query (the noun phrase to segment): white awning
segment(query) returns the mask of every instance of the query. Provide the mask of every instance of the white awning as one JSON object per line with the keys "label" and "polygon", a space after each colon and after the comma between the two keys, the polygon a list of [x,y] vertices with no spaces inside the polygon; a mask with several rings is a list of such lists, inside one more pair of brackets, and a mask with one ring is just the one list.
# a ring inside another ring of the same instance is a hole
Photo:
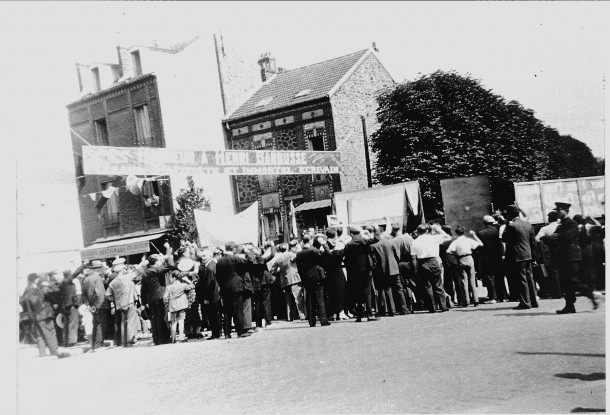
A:
{"label": "white awning", "polygon": [[88,247],[81,250],[81,258],[84,260],[99,259],[143,253],[150,251],[149,241],[162,237],[165,233],[163,232],[154,234],[104,242],[95,243]]}
{"label": "white awning", "polygon": [[295,212],[298,212],[308,210],[318,209],[327,207],[331,206],[332,201],[330,200],[332,199],[326,199],[322,200],[309,202],[304,203],[295,208]]}

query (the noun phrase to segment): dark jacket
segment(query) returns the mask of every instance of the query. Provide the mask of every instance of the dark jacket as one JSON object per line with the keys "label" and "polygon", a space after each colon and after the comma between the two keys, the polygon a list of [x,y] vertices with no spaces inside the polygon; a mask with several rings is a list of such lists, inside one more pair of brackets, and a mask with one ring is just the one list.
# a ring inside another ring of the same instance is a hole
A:
{"label": "dark jacket", "polygon": [[342,268],[343,267],[344,249],[335,249],[337,244],[333,241],[327,241],[324,246],[325,250],[323,256],[323,267],[327,277],[335,282],[338,278],[345,279],[345,275]]}
{"label": "dark jacket", "polygon": [[550,238],[557,241],[557,257],[560,262],[574,262],[582,260],[581,251],[578,243],[579,241],[579,228],[577,223],[572,219],[568,217],[565,217],[558,226],[555,232]]}
{"label": "dark jacket", "polygon": [[506,262],[520,262],[534,260],[533,248],[536,244],[534,231],[530,223],[518,218],[517,218],[507,224],[503,234],[502,239],[506,244]]}
{"label": "dark jacket", "polygon": [[485,228],[478,232],[478,237],[483,243],[480,253],[481,253],[481,263],[488,267],[498,267],[502,262],[503,247],[502,242],[499,237],[499,231],[494,225],[487,225]]}
{"label": "dark jacket", "polygon": [[387,276],[398,275],[400,272],[398,266],[399,259],[400,257],[398,249],[391,239],[382,236],[378,243],[371,244],[376,272],[380,275]]}
{"label": "dark jacket", "polygon": [[344,251],[344,261],[348,280],[362,280],[368,277],[371,270],[371,265],[369,259],[369,255],[371,251],[369,241],[365,241],[361,234],[357,234],[353,236],[351,241],[346,244]]}
{"label": "dark jacket", "polygon": [[28,285],[21,296],[20,303],[24,311],[27,313],[31,320],[38,321],[42,321],[49,318],[54,318],[54,311],[52,306],[53,298],[57,294],[58,288]]}
{"label": "dark jacket", "polygon": [[73,306],[77,307],[80,306],[80,297],[76,293],[76,286],[73,281],[81,272],[85,269],[86,265],[82,264],[69,276],[64,278],[64,280],[60,283],[59,288],[59,294],[58,305],[60,310],[63,311]]}
{"label": "dark jacket", "polygon": [[220,289],[216,277],[216,262],[212,260],[208,264],[207,266],[200,266],[198,273],[198,280],[195,286],[195,291],[200,304],[204,304],[204,301],[208,301],[211,304],[218,303],[220,299]]}
{"label": "dark jacket", "polygon": [[314,284],[318,282],[322,279],[323,271],[322,266],[322,257],[321,252],[316,248],[312,247],[302,248],[302,250],[296,254],[296,260],[297,268],[303,284],[308,285]]}
{"label": "dark jacket", "polygon": [[143,305],[148,305],[160,302],[163,302],[163,297],[164,297],[166,285],[165,274],[171,270],[171,266],[165,264],[163,267],[158,269],[154,268],[147,268],[144,272],[141,284],[141,300]]}
{"label": "dark jacket", "polygon": [[244,275],[247,271],[247,264],[246,260],[235,255],[228,254],[219,259],[216,265],[216,277],[222,294],[226,293],[239,292],[244,291],[244,283],[243,279]]}
{"label": "dark jacket", "polygon": [[85,303],[98,309],[103,308],[103,306],[110,306],[106,301],[105,293],[106,289],[103,278],[101,274],[97,272],[93,272],[84,279],[82,289]]}

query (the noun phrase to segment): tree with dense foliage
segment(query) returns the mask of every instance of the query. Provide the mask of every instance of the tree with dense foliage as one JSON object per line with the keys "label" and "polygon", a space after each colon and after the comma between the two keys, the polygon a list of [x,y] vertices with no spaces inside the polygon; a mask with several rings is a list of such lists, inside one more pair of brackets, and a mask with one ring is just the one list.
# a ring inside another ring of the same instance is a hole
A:
{"label": "tree with dense foliage", "polygon": [[176,203],[178,204],[178,208],[171,218],[171,227],[174,229],[169,233],[170,243],[174,246],[178,246],[181,240],[199,243],[199,239],[194,214],[194,209],[199,209],[207,211],[211,211],[211,202],[204,194],[204,190],[199,187],[195,187],[193,177],[188,175],[187,179],[188,189],[181,189],[176,199]]}
{"label": "tree with dense foliage", "polygon": [[411,82],[405,82],[383,92],[378,98],[379,108],[377,114],[380,127],[371,137],[371,146],[376,155],[376,179],[379,184],[385,185],[419,179],[426,217],[442,215],[441,179],[486,175],[491,179],[493,202],[498,205],[504,205],[513,201],[512,182],[540,180],[546,178],[549,158],[546,151],[545,128],[532,111],[524,108],[516,101],[508,101],[483,87],[478,80],[452,72],[437,71]]}
{"label": "tree with dense foliage", "polygon": [[[548,178],[557,179],[603,175],[603,158],[601,162],[593,156],[590,148],[584,143],[568,135],[562,135],[555,129],[548,127],[545,129],[549,158]],[[602,167],[600,172],[600,165]]]}

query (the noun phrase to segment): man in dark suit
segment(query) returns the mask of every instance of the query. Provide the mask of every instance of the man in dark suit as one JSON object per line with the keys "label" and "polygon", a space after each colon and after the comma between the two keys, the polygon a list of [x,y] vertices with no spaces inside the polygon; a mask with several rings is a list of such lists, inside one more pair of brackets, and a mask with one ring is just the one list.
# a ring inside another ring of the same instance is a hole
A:
{"label": "man in dark suit", "polygon": [[200,304],[202,305],[204,313],[208,320],[212,334],[208,339],[209,340],[220,338],[221,326],[221,315],[222,311],[220,301],[220,289],[216,277],[216,262],[213,258],[213,252],[208,249],[201,251],[202,263],[198,271],[198,280],[195,286],[195,291]]}
{"label": "man in dark suit", "polygon": [[357,322],[361,322],[362,317],[366,314],[368,321],[376,321],[372,313],[372,285],[373,279],[371,265],[369,260],[370,248],[370,244],[375,241],[364,237],[361,228],[356,226],[350,226],[350,232],[352,239],[346,245],[344,251],[344,260],[347,276],[348,284],[352,285],[356,304]]}
{"label": "man in dark suit", "polygon": [[297,268],[305,289],[305,294],[307,310],[307,315],[310,327],[315,327],[316,323],[316,313],[320,319],[321,326],[331,325],[327,318],[324,300],[323,280],[324,272],[322,266],[323,260],[321,251],[311,245],[311,236],[305,233],[302,240],[303,248],[296,256],[296,262]]}
{"label": "man in dark suit", "polygon": [[244,325],[243,302],[244,283],[243,277],[247,269],[247,263],[245,259],[234,255],[234,251],[237,245],[233,242],[227,242],[225,245],[225,255],[219,259],[216,265],[216,276],[222,298],[224,319],[224,332],[225,338],[231,338],[231,320],[234,319],[235,329],[239,338],[251,336],[247,333]]}
{"label": "man in dark suit", "polygon": [[598,308],[598,303],[591,289],[591,287],[578,279],[579,267],[582,256],[578,242],[579,234],[578,224],[572,219],[567,216],[571,205],[567,203],[555,202],[556,208],[560,222],[555,231],[549,238],[557,243],[557,257],[559,261],[559,276],[565,300],[565,306],[562,310],[557,310],[557,314],[563,314],[576,313],[574,305],[576,299],[575,292],[578,291],[588,297],[592,302],[594,310]]}
{"label": "man in dark suit", "polygon": [[371,246],[374,261],[375,271],[378,275],[380,295],[385,302],[387,315],[392,316],[397,312],[400,314],[406,314],[407,307],[398,265],[400,254],[397,247],[392,241],[388,235],[381,234],[378,227],[375,230],[377,235],[379,235],[379,241]]}
{"label": "man in dark suit", "polygon": [[142,303],[150,312],[151,327],[153,336],[153,343],[157,345],[169,343],[170,339],[170,334],[166,318],[166,313],[163,298],[166,287],[165,275],[172,269],[174,265],[172,251],[167,241],[164,245],[166,249],[166,255],[158,254],[150,255],[148,261],[144,262],[145,268],[141,284],[141,297]]}
{"label": "man in dark suit", "polygon": [[493,217],[487,215],[482,218],[486,227],[477,233],[479,238],[483,243],[481,250],[481,264],[483,281],[488,290],[488,302],[495,303],[497,299],[500,302],[507,298],[504,281],[504,275],[501,270],[502,264],[503,247],[502,242],[499,237],[499,232],[496,226],[497,222]]}
{"label": "man in dark suit", "polygon": [[508,222],[501,239],[506,243],[506,262],[508,269],[508,277],[513,279],[515,285],[519,290],[518,296],[519,300],[519,305],[513,309],[519,310],[534,308],[538,308],[537,294],[532,272],[531,263],[534,259],[533,254],[533,248],[536,244],[534,231],[530,223],[521,219],[519,216],[520,209],[514,205],[507,205],[505,212],[505,216]]}

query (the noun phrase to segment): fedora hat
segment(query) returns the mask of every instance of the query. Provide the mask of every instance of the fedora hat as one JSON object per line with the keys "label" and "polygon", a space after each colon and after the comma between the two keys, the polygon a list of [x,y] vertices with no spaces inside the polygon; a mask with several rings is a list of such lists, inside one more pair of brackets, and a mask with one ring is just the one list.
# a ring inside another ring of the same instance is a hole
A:
{"label": "fedora hat", "polygon": [[91,270],[103,269],[104,265],[101,260],[94,260],[90,262],[89,269]]}

